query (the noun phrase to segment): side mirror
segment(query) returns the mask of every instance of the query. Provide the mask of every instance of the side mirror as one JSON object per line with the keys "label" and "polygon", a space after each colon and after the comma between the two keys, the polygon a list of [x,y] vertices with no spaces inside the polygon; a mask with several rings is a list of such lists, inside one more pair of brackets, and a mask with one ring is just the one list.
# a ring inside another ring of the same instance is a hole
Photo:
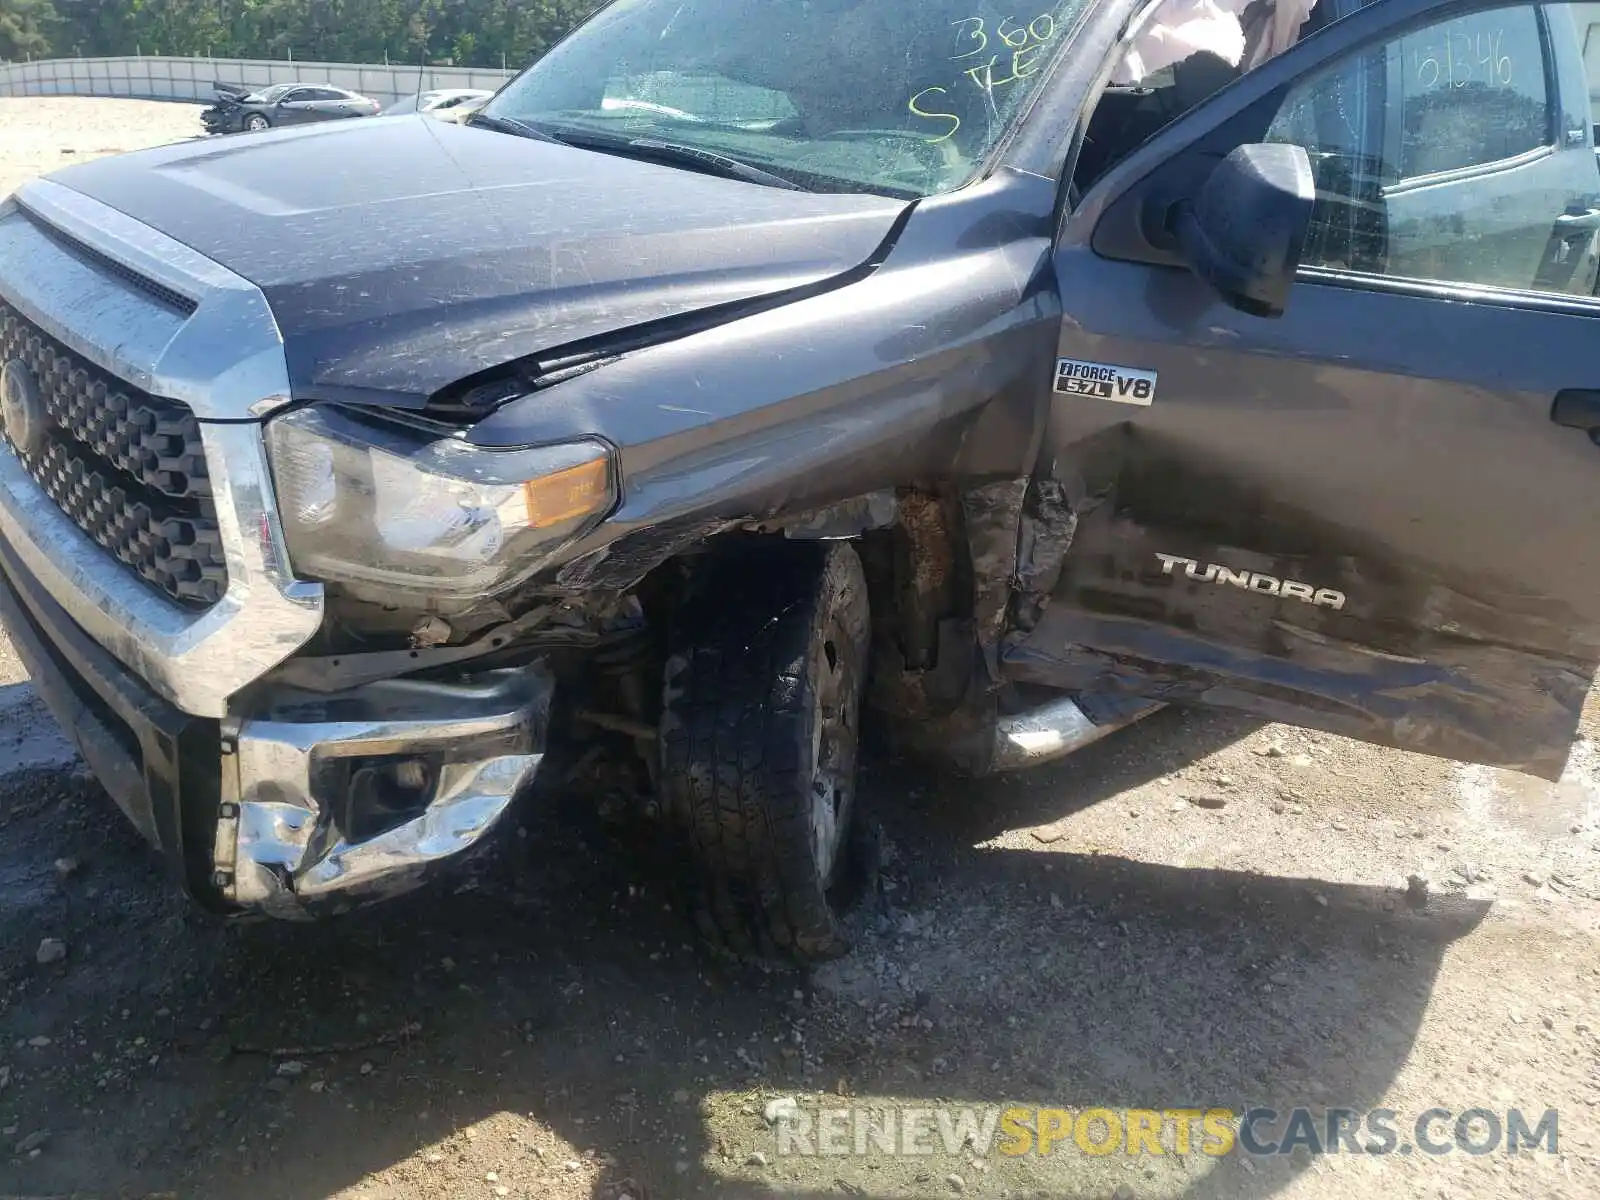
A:
{"label": "side mirror", "polygon": [[1167,226],[1185,262],[1231,306],[1255,316],[1276,317],[1283,313],[1308,231],[1316,187],[1307,151],[1298,145],[1275,144],[1246,144],[1231,151],[1208,176],[1197,197],[1178,201],[1167,213]]}

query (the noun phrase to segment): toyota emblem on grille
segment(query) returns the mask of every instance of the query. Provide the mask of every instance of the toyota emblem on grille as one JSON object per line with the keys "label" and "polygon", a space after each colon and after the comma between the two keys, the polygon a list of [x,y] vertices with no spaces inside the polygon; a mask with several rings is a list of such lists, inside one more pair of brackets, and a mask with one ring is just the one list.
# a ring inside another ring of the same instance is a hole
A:
{"label": "toyota emblem on grille", "polygon": [[42,449],[46,434],[46,414],[35,376],[29,367],[19,359],[11,359],[0,368],[0,425],[21,457],[32,460]]}

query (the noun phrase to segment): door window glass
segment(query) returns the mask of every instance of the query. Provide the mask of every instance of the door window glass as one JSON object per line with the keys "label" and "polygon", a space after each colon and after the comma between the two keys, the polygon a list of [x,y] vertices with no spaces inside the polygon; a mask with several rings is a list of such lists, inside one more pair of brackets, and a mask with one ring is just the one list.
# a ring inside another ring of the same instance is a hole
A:
{"label": "door window glass", "polygon": [[1600,106],[1597,102],[1595,83],[1600,83],[1600,22],[1587,19],[1594,11],[1591,5],[1574,6],[1574,16],[1578,18],[1578,9],[1582,9],[1584,14],[1581,18],[1584,22],[1582,29],[1585,76],[1590,82],[1591,122],[1600,126]]}
{"label": "door window glass", "polygon": [[1519,155],[1551,143],[1551,119],[1544,51],[1536,9],[1527,6],[1472,14],[1428,28],[1400,40],[1390,52],[1397,60],[1392,69],[1399,78],[1389,102],[1396,107],[1400,136],[1398,168],[1402,179],[1484,165]]}
{"label": "door window glass", "polygon": [[[1581,72],[1581,47],[1551,44],[1539,6],[1521,5],[1488,10],[1436,23],[1341,61],[1290,91],[1265,140],[1300,144],[1310,154],[1318,192],[1302,265],[1433,281],[1592,296],[1600,270],[1600,170],[1592,144],[1557,144],[1555,112],[1559,107],[1551,56]],[[1574,29],[1570,20],[1549,26],[1558,33]]]}

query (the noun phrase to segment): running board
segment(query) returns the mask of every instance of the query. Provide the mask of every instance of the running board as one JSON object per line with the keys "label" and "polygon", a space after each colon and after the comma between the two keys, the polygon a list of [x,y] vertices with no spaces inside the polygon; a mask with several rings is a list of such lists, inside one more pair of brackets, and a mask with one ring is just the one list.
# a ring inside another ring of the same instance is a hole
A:
{"label": "running board", "polygon": [[1095,695],[1091,705],[1097,719],[1092,719],[1076,699],[1066,695],[1026,712],[999,716],[995,726],[995,739],[990,770],[997,773],[1036,766],[1068,755],[1165,707],[1162,703],[1140,699]]}

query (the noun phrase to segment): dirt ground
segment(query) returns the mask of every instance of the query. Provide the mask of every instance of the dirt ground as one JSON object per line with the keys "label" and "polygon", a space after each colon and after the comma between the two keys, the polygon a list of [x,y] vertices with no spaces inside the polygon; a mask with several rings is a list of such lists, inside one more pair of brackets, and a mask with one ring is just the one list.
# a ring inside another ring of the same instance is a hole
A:
{"label": "dirt ground", "polygon": [[[862,909],[856,953],[807,976],[730,971],[699,956],[649,845],[616,843],[574,797],[530,809],[497,853],[430,892],[320,926],[214,926],[188,912],[101,790],[82,773],[0,640],[0,1196],[307,1198],[584,1197],[930,1196],[1355,1200],[1600,1196],[1600,853],[1600,706],[1594,705],[1559,785],[1216,714],[1165,712],[1054,767],[978,785],[929,776],[898,762],[869,763],[864,799],[884,825],[881,893]],[[1200,1152],[1090,1155],[1068,1141],[1050,1156],[955,1153],[818,1156],[783,1155],[768,1110],[791,1097],[797,1104],[1155,1109],[1394,1109],[1403,1135],[1426,1109],[1558,1112],[1557,1152],[1212,1156]],[[0,101],[0,193],[65,161],[195,134],[194,108],[86,100]]]}

